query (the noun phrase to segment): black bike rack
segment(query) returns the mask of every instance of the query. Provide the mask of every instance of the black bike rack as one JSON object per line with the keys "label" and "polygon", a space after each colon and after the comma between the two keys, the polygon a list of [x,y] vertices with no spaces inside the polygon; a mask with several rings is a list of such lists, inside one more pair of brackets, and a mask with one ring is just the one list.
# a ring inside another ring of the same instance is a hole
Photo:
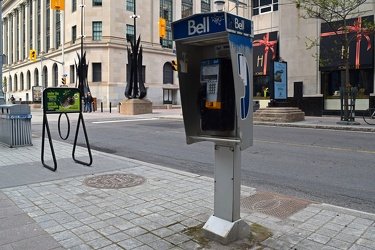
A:
{"label": "black bike rack", "polygon": [[[67,88],[46,88],[43,92],[43,118],[41,160],[43,166],[50,170],[55,171],[57,170],[57,163],[51,135],[47,117],[47,114],[59,114],[58,125],[58,131],[61,139],[65,140],[69,137],[70,129],[70,122],[68,117],[68,113],[79,113],[72,153],[72,157],[74,161],[83,165],[90,166],[93,161],[90,146],[84,121],[82,112],[81,97],[79,89],[75,88]],[[88,150],[89,158],[89,162],[84,162],[76,159],[75,153],[77,142],[78,135],[81,122],[84,133],[86,145]],[[45,163],[44,155],[45,147],[45,135],[47,131],[48,139],[51,151],[53,161],[54,165],[52,166]],[[67,119],[68,125],[68,131],[66,137],[62,137],[60,128],[61,116],[64,114]]]}

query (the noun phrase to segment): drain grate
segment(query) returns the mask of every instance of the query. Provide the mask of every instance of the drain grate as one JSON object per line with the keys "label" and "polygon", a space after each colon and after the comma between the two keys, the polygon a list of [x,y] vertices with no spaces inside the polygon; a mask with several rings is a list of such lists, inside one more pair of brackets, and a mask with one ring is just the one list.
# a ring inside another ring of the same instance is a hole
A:
{"label": "drain grate", "polygon": [[106,189],[116,189],[132,187],[143,184],[145,182],[145,178],[141,176],[130,174],[107,174],[103,175],[100,175],[87,178],[84,180],[84,184],[90,187]]}
{"label": "drain grate", "polygon": [[251,211],[248,212],[258,212],[279,218],[284,219],[301,210],[314,202],[293,197],[274,193],[268,192],[257,192],[256,194],[246,197],[241,198],[241,207]]}

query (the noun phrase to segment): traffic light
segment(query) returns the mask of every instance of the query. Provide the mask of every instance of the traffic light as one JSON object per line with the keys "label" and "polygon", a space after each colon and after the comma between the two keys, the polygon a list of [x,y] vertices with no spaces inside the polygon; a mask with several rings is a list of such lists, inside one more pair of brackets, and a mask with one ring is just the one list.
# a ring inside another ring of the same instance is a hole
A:
{"label": "traffic light", "polygon": [[178,67],[177,60],[172,60],[172,66],[174,71],[178,71]]}
{"label": "traffic light", "polygon": [[37,58],[36,51],[37,50],[30,50],[30,56],[29,54],[30,58],[30,61],[34,62],[34,60],[35,62]]}
{"label": "traffic light", "polygon": [[159,36],[160,38],[164,38],[165,40],[166,36],[166,19],[162,18],[159,18]]}
{"label": "traffic light", "polygon": [[50,8],[56,10],[64,10],[64,0],[51,0],[50,3]]}
{"label": "traffic light", "polygon": [[66,78],[64,76],[62,79],[62,84],[65,85],[66,85]]}

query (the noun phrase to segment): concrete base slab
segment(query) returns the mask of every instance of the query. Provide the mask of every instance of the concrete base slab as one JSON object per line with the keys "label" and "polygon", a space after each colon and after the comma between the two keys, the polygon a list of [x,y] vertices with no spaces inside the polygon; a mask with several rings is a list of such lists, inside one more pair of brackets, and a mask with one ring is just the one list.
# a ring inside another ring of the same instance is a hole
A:
{"label": "concrete base slab", "polygon": [[233,222],[227,221],[212,215],[205,224],[202,229],[204,237],[214,240],[220,243],[225,245],[238,239],[241,239],[249,236],[250,232],[250,226],[246,222],[241,219]]}
{"label": "concrete base slab", "polygon": [[119,107],[120,113],[121,114],[128,115],[132,115],[147,114],[152,113],[152,102],[146,99],[126,99],[128,100],[124,100],[121,102],[121,106]]}
{"label": "concrete base slab", "polygon": [[262,108],[254,112],[254,118],[253,116],[254,121],[271,122],[289,122],[304,121],[305,119],[305,113],[299,109],[294,107],[268,107],[266,108]]}

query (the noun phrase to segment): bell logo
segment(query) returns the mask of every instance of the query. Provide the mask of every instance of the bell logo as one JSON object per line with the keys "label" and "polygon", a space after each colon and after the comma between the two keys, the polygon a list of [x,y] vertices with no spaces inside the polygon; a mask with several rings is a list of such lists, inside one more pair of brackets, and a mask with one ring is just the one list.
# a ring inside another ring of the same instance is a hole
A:
{"label": "bell logo", "polygon": [[209,32],[209,17],[204,17],[201,23],[196,24],[195,20],[189,20],[188,23],[188,35],[190,36],[192,35],[205,33]]}
{"label": "bell logo", "polygon": [[245,26],[244,21],[243,19],[240,23],[239,21],[236,17],[235,20],[235,29],[244,30]]}

